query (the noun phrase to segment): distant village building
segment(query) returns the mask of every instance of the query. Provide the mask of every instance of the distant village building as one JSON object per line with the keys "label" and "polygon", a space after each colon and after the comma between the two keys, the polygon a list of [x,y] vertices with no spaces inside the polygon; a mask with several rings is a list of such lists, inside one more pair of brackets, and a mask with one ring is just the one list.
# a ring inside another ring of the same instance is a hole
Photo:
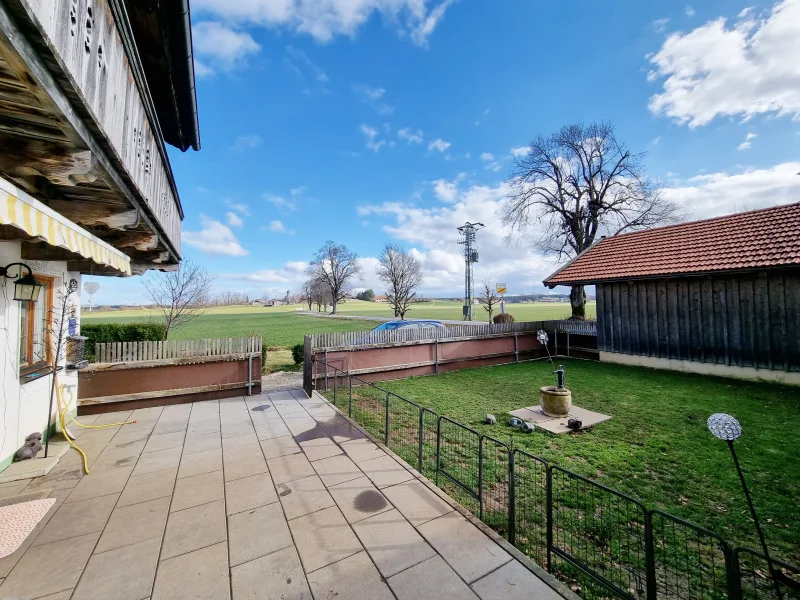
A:
{"label": "distant village building", "polygon": [[544,285],[596,285],[598,344],[601,360],[661,368],[800,383],[800,203],[788,205],[605,238],[544,280]]}

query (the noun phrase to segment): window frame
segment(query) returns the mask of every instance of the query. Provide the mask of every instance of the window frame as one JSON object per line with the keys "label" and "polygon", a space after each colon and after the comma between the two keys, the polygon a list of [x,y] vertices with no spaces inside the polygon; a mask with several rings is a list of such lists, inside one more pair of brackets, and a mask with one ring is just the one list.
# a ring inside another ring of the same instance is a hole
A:
{"label": "window frame", "polygon": [[31,303],[26,312],[26,323],[22,324],[22,308],[20,316],[20,344],[22,344],[22,327],[26,327],[26,356],[29,362],[22,362],[22,350],[20,346],[19,367],[19,373],[20,377],[49,368],[52,358],[53,298],[55,277],[33,273],[37,281],[46,285],[46,293],[41,294],[37,302],[45,302],[45,311],[44,342],[46,355],[44,359],[37,360],[30,362],[33,357],[33,344],[36,318],[35,303]]}

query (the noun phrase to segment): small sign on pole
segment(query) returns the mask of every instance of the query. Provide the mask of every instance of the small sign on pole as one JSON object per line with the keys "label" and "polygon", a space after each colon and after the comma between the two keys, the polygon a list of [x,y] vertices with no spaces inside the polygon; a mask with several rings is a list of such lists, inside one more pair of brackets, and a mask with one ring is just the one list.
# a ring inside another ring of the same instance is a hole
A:
{"label": "small sign on pole", "polygon": [[503,294],[507,293],[506,292],[506,283],[496,283],[496,292],[501,295],[501,313],[505,313],[505,304]]}

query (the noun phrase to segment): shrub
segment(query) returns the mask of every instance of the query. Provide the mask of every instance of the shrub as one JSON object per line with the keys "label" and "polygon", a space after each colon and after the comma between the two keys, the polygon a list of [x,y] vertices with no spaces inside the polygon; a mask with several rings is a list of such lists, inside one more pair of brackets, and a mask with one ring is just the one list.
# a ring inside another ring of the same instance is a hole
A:
{"label": "shrub", "polygon": [[150,341],[166,341],[166,327],[160,323],[149,322],[151,323],[133,323],[123,324],[115,323],[81,324],[80,334],[87,337],[86,344],[86,358],[93,362],[95,358],[95,343],[121,342]]}
{"label": "shrub", "polygon": [[300,364],[304,362],[305,356],[305,344],[297,344],[292,347],[292,356],[295,364]]}
{"label": "shrub", "polygon": [[493,317],[493,321],[495,324],[504,323],[511,323],[515,322],[514,316],[508,313],[499,313]]}

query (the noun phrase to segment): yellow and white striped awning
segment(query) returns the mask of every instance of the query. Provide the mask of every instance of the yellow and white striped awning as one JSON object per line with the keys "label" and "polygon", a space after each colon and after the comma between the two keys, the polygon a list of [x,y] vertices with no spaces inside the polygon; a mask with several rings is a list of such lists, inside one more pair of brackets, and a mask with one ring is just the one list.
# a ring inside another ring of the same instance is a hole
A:
{"label": "yellow and white striped awning", "polygon": [[114,268],[122,274],[131,275],[130,258],[123,253],[51,209],[4,179],[0,178],[0,225],[8,225],[20,229],[29,235],[45,241],[52,246],[66,249],[98,264]]}

